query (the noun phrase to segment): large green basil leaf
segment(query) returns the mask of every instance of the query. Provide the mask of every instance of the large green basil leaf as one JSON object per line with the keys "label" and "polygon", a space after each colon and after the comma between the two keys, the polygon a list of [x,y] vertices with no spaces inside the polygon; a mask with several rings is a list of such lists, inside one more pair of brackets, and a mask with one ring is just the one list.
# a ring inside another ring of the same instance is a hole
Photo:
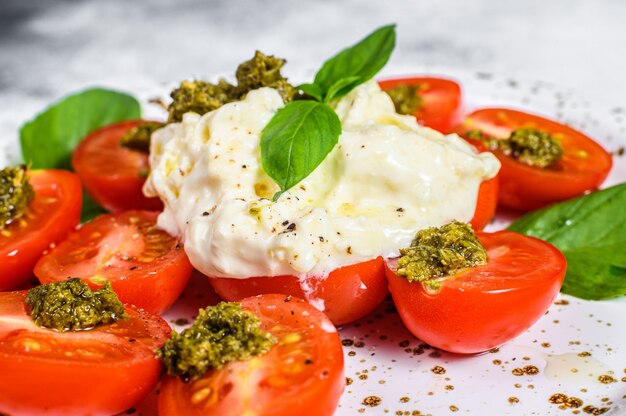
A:
{"label": "large green basil leaf", "polygon": [[626,182],[618,185],[599,191],[528,214],[511,224],[510,230],[533,236],[550,242],[562,251],[568,262],[567,272],[562,292],[586,299],[607,299],[626,294]]}
{"label": "large green basil leaf", "polygon": [[341,130],[341,123],[335,112],[325,104],[314,101],[295,101],[288,104],[277,112],[264,129],[261,136],[261,148],[262,164],[265,171],[280,187],[281,191],[274,196],[275,201],[285,191],[294,186],[309,175],[324,159],[337,143]]}

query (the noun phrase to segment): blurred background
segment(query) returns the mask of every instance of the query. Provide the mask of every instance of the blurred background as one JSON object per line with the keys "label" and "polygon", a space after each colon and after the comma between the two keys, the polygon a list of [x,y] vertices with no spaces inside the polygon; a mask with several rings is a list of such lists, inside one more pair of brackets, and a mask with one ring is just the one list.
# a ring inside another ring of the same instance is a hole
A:
{"label": "blurred background", "polygon": [[493,74],[512,79],[539,80],[578,90],[585,96],[620,105],[626,92],[626,84],[623,80],[626,63],[626,2],[621,0],[530,0],[520,1],[486,0],[467,1],[463,0],[276,0],[272,1],[248,0],[162,0],[140,1],[111,0],[1,0],[0,6],[0,133],[4,140],[16,140],[19,125],[59,97],[84,87],[98,85],[121,89],[137,94],[190,77],[209,77],[232,73],[238,63],[251,57],[255,49],[287,58],[286,74],[296,82],[302,81],[301,74],[315,70],[323,60],[383,24],[393,22],[398,23],[398,45],[384,74],[415,72],[445,73],[446,69],[462,70],[470,74]]}

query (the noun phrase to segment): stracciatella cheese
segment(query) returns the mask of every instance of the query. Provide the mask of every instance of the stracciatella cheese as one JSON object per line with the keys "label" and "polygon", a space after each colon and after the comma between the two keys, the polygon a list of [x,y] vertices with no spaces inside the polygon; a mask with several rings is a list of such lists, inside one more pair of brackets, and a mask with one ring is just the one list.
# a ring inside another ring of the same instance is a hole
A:
{"label": "stracciatella cheese", "polygon": [[358,87],[334,105],[343,129],[337,146],[310,176],[272,203],[271,198],[280,188],[265,173],[261,165],[260,136],[264,127],[283,103],[278,93],[268,87],[249,92],[244,100],[228,104],[202,116],[192,113],[185,114],[182,122],[169,125],[153,134],[150,155],[151,172],[144,190],[147,195],[160,197],[166,206],[158,221],[159,225],[171,233],[183,237],[185,249],[193,266],[208,276],[239,278],[280,275],[323,276],[338,267],[380,257],[396,256],[401,248],[409,245],[416,231],[431,226],[440,226],[453,220],[468,221],[473,217],[480,182],[496,176],[500,164],[491,153],[478,153],[456,135],[444,135],[418,125],[413,117],[398,115],[389,97],[373,81]]}

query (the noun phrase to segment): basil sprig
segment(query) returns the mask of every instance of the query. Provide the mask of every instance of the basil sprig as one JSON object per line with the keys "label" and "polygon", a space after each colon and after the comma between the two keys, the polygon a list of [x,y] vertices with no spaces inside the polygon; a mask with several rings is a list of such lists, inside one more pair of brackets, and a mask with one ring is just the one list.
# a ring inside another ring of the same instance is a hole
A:
{"label": "basil sprig", "polygon": [[387,63],[395,46],[395,25],[387,25],[378,29],[353,46],[345,49],[325,62],[315,76],[314,84],[320,87],[323,94],[323,101],[327,102],[345,95],[357,86],[374,77]]}
{"label": "basil sprig", "polygon": [[261,157],[264,170],[282,189],[274,195],[274,200],[311,174],[334,148],[341,133],[341,122],[328,103],[347,94],[357,86],[369,80],[385,66],[395,46],[395,25],[388,25],[378,29],[353,46],[343,50],[325,62],[317,73],[313,83],[303,84],[297,87],[309,97],[310,101],[293,101],[278,111],[262,131],[261,140]]}
{"label": "basil sprig", "polygon": [[615,186],[580,197],[576,199],[557,204],[545,209],[527,214],[510,225],[510,230],[533,236],[550,242],[562,251],[568,261],[567,272],[562,292],[581,298],[594,300],[607,299],[626,294],[626,219],[624,215],[626,204],[626,182]]}

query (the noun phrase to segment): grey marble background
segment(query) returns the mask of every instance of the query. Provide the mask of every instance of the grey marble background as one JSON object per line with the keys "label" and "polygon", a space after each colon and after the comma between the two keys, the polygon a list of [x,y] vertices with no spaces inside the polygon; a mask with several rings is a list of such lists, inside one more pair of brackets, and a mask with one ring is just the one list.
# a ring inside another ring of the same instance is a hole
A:
{"label": "grey marble background", "polygon": [[0,141],[16,140],[19,125],[59,97],[83,87],[98,85],[139,92],[188,77],[228,73],[257,49],[288,58],[287,72],[316,68],[323,60],[382,24],[393,22],[398,23],[398,46],[385,72],[391,75],[400,68],[413,68],[417,71],[445,72],[446,68],[498,74],[510,77],[551,82],[579,90],[583,95],[621,105],[626,91],[626,0],[474,0],[366,0],[266,0],[145,0],[0,0]]}

